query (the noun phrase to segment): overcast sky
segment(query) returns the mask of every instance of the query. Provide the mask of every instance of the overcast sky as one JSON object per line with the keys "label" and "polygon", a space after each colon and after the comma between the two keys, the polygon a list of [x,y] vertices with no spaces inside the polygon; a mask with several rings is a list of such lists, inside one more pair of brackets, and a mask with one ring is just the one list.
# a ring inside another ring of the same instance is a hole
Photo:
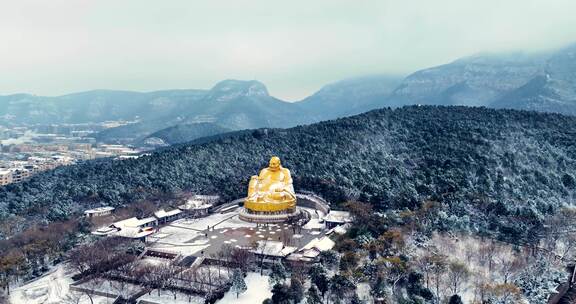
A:
{"label": "overcast sky", "polygon": [[576,40],[576,0],[377,0],[373,1],[351,0],[226,0],[162,0],[13,0],[0,3],[0,95],[22,92],[44,95],[56,95],[85,90],[102,88],[146,91],[175,88],[208,88],[221,79],[256,79],[265,83],[272,95],[289,100],[297,100],[315,91],[325,84],[339,79],[369,74],[406,74],[418,69],[446,63],[459,57],[487,51],[536,50],[556,48]]}

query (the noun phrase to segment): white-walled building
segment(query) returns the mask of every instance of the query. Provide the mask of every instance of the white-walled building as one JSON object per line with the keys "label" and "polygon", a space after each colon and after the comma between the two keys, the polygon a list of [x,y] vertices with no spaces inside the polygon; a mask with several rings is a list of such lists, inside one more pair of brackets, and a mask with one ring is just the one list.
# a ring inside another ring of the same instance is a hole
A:
{"label": "white-walled building", "polygon": [[185,204],[178,206],[178,208],[187,214],[192,217],[201,217],[208,216],[210,212],[210,210],[213,206],[213,204],[209,203],[204,202],[206,201],[195,199],[189,199]]}
{"label": "white-walled building", "polygon": [[183,214],[182,210],[176,209],[168,211],[163,210],[165,209],[161,209],[155,212],[154,211],[154,215],[157,219],[158,220],[158,224],[162,224],[174,221],[175,220],[182,218]]}
{"label": "white-walled building", "polygon": [[113,207],[105,206],[107,207],[100,207],[84,211],[85,216],[89,218],[91,217],[95,217],[108,215],[112,213],[115,208]]}
{"label": "white-walled building", "polygon": [[0,169],[0,186],[3,186],[12,183],[12,170]]}

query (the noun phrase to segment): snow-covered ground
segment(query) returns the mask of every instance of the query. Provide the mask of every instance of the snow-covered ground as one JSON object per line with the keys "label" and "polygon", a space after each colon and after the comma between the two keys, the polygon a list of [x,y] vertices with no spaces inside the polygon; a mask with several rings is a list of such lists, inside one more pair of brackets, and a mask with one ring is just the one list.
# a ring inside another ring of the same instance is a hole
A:
{"label": "snow-covered ground", "polygon": [[192,296],[179,292],[176,293],[176,299],[174,299],[174,293],[166,290],[160,290],[160,295],[158,295],[158,290],[153,290],[150,294],[146,294],[138,299],[141,300],[161,304],[167,303],[180,304],[204,304],[204,298],[200,296]]}
{"label": "snow-covered ground", "polygon": [[243,221],[238,218],[238,212],[234,212],[224,213],[225,214],[218,213],[212,214],[209,216],[203,218],[191,219],[185,219],[179,220],[171,224],[171,226],[178,226],[203,231],[210,227],[210,229],[214,228],[218,229],[227,228],[250,227],[256,227],[256,224]]}
{"label": "snow-covered ground", "polygon": [[64,264],[60,264],[46,275],[32,282],[14,289],[11,292],[10,300],[12,304],[44,304],[61,303],[65,302],[66,297],[69,291],[69,284],[73,282],[71,278],[74,273],[66,268]]}
{"label": "snow-covered ground", "polygon": [[69,295],[60,303],[81,304],[95,304],[111,304],[114,302],[115,298],[111,298],[95,295],[91,296],[92,300],[84,293],[79,292],[75,291],[70,291]]}
{"label": "snow-covered ground", "polygon": [[356,286],[356,291],[360,299],[366,301],[368,304],[371,297],[370,292],[371,288],[369,284],[367,283],[358,283]]}
{"label": "snow-covered ground", "polygon": [[142,287],[140,286],[128,283],[117,281],[115,281],[98,279],[96,280],[92,280],[79,285],[78,287],[89,289],[113,295],[119,295],[125,298],[127,298],[137,293],[142,290]]}
{"label": "snow-covered ground", "polygon": [[239,295],[237,299],[236,293],[231,290],[227,292],[221,300],[216,303],[218,304],[247,304],[262,303],[266,298],[270,298],[272,295],[268,280],[269,277],[265,275],[263,277],[258,273],[249,272],[245,279],[246,284],[248,288],[247,291]]}

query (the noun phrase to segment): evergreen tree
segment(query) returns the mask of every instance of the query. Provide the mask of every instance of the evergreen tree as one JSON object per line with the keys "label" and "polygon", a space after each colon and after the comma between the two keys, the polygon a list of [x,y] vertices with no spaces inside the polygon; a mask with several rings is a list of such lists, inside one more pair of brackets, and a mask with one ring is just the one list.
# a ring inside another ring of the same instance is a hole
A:
{"label": "evergreen tree", "polygon": [[304,288],[302,283],[299,279],[292,277],[291,280],[291,284],[289,290],[290,297],[292,300],[294,304],[301,302],[304,296]]}
{"label": "evergreen tree", "polygon": [[283,284],[286,279],[288,275],[286,270],[280,261],[279,263],[274,263],[272,266],[271,273],[269,277],[269,284],[273,286],[277,284]]}
{"label": "evergreen tree", "polygon": [[283,284],[277,284],[273,286],[272,291],[272,303],[275,304],[290,304],[289,295],[290,297],[288,285],[287,286]]}
{"label": "evergreen tree", "polygon": [[323,296],[325,295],[329,288],[329,280],[326,274],[326,269],[320,264],[314,264],[309,270],[309,275],[312,282],[312,283],[316,285],[316,286]]}
{"label": "evergreen tree", "polygon": [[330,281],[330,288],[331,294],[335,301],[339,301],[347,296],[357,288],[349,279],[344,276],[338,274],[334,275]]}
{"label": "evergreen tree", "polygon": [[232,289],[237,295],[237,299],[239,296],[239,294],[245,292],[247,289],[243,274],[239,269],[235,269],[233,273],[232,280]]}
{"label": "evergreen tree", "polygon": [[340,258],[337,252],[333,250],[329,250],[325,251],[322,251],[319,256],[321,264],[327,268],[335,268],[338,264]]}
{"label": "evergreen tree", "polygon": [[309,304],[322,304],[322,299],[318,289],[315,284],[312,284],[310,288],[308,289],[306,297],[306,303]]}
{"label": "evergreen tree", "polygon": [[354,294],[351,299],[350,302],[350,304],[364,304],[365,302],[359,299],[358,294],[354,293]]}
{"label": "evergreen tree", "polygon": [[310,279],[314,282],[321,276],[326,276],[326,269],[320,264],[316,264],[311,267],[310,268],[308,274],[309,272]]}
{"label": "evergreen tree", "polygon": [[455,294],[456,295],[451,296],[450,301],[449,299],[449,304],[463,304],[463,301],[462,301],[460,296]]}

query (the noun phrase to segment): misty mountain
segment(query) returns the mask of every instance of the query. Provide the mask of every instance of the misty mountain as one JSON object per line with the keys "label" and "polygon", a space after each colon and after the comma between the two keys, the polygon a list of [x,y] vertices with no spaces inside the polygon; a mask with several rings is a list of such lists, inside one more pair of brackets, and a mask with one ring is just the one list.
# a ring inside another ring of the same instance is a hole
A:
{"label": "misty mountain", "polygon": [[237,130],[242,129],[248,129],[264,127],[289,127],[308,122],[307,114],[301,110],[298,105],[280,100],[269,95],[266,87],[261,82],[255,81],[226,80],[218,83],[200,100],[197,107],[193,109],[189,109],[184,115],[187,122],[210,122],[215,123],[223,127]]}
{"label": "misty mountain", "polygon": [[[265,127],[288,127],[311,122],[310,116],[297,105],[280,100],[269,95],[267,88],[259,81],[225,80],[216,84],[211,90],[207,91],[198,98],[184,107],[178,107],[173,111],[153,119],[144,119],[139,122],[105,130],[96,135],[97,139],[105,141],[111,141],[129,138],[141,141],[149,135],[166,128],[171,128],[177,125],[192,125],[202,123],[208,123],[222,130],[234,130],[251,129]],[[170,129],[163,132],[165,134],[178,130],[180,132],[191,131],[190,135],[180,134],[174,136],[185,138],[195,138],[198,133],[191,128],[185,128]]]}
{"label": "misty mountain", "polygon": [[385,104],[391,106],[399,106],[411,104],[444,105],[489,106],[497,99],[506,93],[522,86],[541,72],[544,59],[541,55],[530,55],[518,54],[492,55],[478,55],[457,60],[451,63],[418,71],[405,78],[402,82],[386,100]]}
{"label": "misty mountain", "polygon": [[498,108],[506,108],[560,113],[576,115],[576,45],[571,46],[552,52],[536,54],[515,53],[511,54],[496,54],[478,55],[460,59],[448,64],[418,71],[408,76],[387,98],[380,100],[379,106],[398,106],[415,104],[434,105],[450,105],[483,106]]}
{"label": "misty mountain", "polygon": [[150,119],[165,116],[177,112],[181,109],[186,108],[205,93],[201,90],[171,90],[146,93],[123,91],[101,90],[95,90],[54,97],[48,97],[23,94],[0,96],[0,121],[6,124],[48,124],[101,122],[113,120],[123,120],[130,121],[140,119]]}
{"label": "misty mountain", "polygon": [[316,121],[330,119],[357,114],[380,107],[378,102],[385,98],[399,85],[402,80],[400,76],[384,75],[373,75],[342,80],[322,87],[319,91],[297,103]]}
{"label": "misty mountain", "polygon": [[573,45],[553,54],[545,63],[541,73],[538,74],[524,85],[508,93],[492,104],[491,106],[499,108],[512,108],[539,111],[554,112],[576,115],[576,44]]}
{"label": "misty mountain", "polygon": [[[169,90],[145,93],[122,91],[97,90],[54,97],[46,97],[23,94],[0,96],[0,124],[42,124],[100,122],[112,120],[134,121],[127,125],[105,130],[97,134],[96,138],[101,141],[141,142],[152,133],[179,125],[192,125],[200,123],[210,123],[227,130],[238,130],[268,127],[289,127],[358,114],[372,109],[416,104],[431,105],[458,105],[531,110],[576,115],[576,44],[556,51],[536,54],[517,53],[503,54],[483,54],[459,59],[451,63],[418,71],[402,79],[395,76],[381,75],[353,78],[326,85],[317,92],[301,101],[293,103],[285,102],[270,95],[265,85],[257,81],[223,80],[209,90]],[[199,134],[191,128],[169,129],[180,133],[175,137],[194,138]],[[184,135],[185,130],[191,132],[189,136]]]}

